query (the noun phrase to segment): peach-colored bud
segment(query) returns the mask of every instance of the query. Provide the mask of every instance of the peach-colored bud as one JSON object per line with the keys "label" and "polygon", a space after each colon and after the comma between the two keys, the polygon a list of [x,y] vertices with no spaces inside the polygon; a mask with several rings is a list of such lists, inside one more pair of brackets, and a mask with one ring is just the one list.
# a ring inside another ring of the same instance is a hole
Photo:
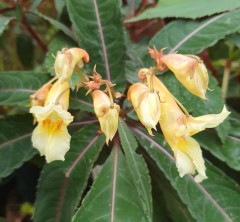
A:
{"label": "peach-colored bud", "polygon": [[55,62],[54,67],[56,74],[59,79],[61,83],[68,80],[71,76],[76,65],[78,68],[82,68],[83,66],[83,59],[86,63],[89,61],[89,57],[88,53],[84,50],[79,48],[74,48],[66,49],[68,48],[63,48],[62,51],[58,51],[57,53]]}
{"label": "peach-colored bud", "polygon": [[161,61],[174,73],[176,77],[182,84],[185,88],[193,94],[203,99],[206,99],[205,94],[208,87],[208,74],[207,70],[205,66],[199,57],[195,56],[189,56],[178,54],[169,54],[161,57]]}
{"label": "peach-colored bud", "polygon": [[52,85],[51,83],[47,83],[44,85],[32,95],[30,97],[31,103],[31,107],[34,106],[44,106],[44,104],[48,95],[50,88],[51,90]]}
{"label": "peach-colored bud", "polygon": [[149,134],[152,135],[152,128],[156,130],[156,126],[160,118],[160,99],[157,91],[155,91],[151,92],[146,85],[145,85],[141,83],[134,83],[129,89],[127,95],[128,100],[131,102],[136,112],[138,117],[141,122],[146,128],[147,129]]}
{"label": "peach-colored bud", "polygon": [[111,104],[111,100],[110,99],[103,91],[99,90],[94,90],[92,93],[93,102],[94,108],[95,113],[99,121],[102,132],[105,134],[106,138],[106,142],[108,145],[109,140],[112,140],[117,131],[119,119],[119,115],[120,109],[119,105],[115,104]]}
{"label": "peach-colored bud", "polygon": [[64,110],[68,110],[69,104],[69,98],[70,92],[69,85],[68,81],[61,83],[60,84],[60,80],[59,80],[55,82],[52,87],[48,94],[45,104],[46,107],[49,104],[57,104],[61,105]]}

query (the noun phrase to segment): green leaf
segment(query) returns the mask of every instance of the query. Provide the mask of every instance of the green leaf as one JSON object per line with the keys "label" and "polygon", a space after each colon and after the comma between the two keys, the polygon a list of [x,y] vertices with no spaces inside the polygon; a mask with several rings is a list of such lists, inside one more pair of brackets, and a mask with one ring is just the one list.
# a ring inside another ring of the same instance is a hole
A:
{"label": "green leaf", "polygon": [[33,128],[33,120],[30,115],[26,116],[22,116],[18,115],[19,116],[13,116],[5,118],[0,120],[0,154],[1,158],[0,165],[0,179],[7,176],[12,173],[15,169],[19,167],[25,162],[30,159],[36,154],[36,150],[32,146],[31,140],[31,136]]}
{"label": "green leaf", "polygon": [[[216,114],[221,112],[223,108],[224,104],[222,97],[221,89],[218,87],[217,82],[210,74],[209,79],[209,84],[208,88],[211,89],[207,91],[206,96],[207,100],[203,100],[193,95],[184,88],[178,81],[172,73],[166,73],[162,75],[161,74],[161,79],[174,96],[181,102],[194,117],[207,114]],[[226,137],[229,133],[230,125],[228,120],[226,120],[216,128],[219,137],[221,138],[222,142],[224,142]]]}
{"label": "green leaf", "polygon": [[145,212],[140,208],[138,194],[135,188],[134,181],[133,181],[123,155],[121,152],[120,146],[115,145],[111,154],[103,166],[92,187],[83,201],[82,205],[75,215],[72,221],[74,222],[91,221],[112,221],[119,222],[144,221],[145,216]]}
{"label": "green leaf", "polygon": [[16,48],[17,54],[21,63],[24,67],[25,69],[29,69],[28,70],[33,68],[34,58],[34,45],[32,37],[31,37],[28,35],[23,34],[19,34],[16,39]]}
{"label": "green leaf", "polygon": [[94,112],[92,99],[90,94],[89,93],[86,97],[86,90],[82,88],[80,88],[77,92],[73,92],[71,93],[70,102],[70,108],[73,109],[78,109],[89,112]]}
{"label": "green leaf", "polygon": [[[214,132],[209,131],[207,132],[202,132],[196,135],[195,137],[202,147],[207,150],[216,157],[227,164],[230,167],[236,170],[240,171],[240,148],[239,150],[240,144],[240,140],[238,137],[234,136],[227,136],[225,141],[223,145],[222,143]],[[231,129],[230,131],[227,133],[231,133]]]}
{"label": "green leaf", "polygon": [[132,44],[129,39],[128,45],[129,45],[127,52],[126,68],[125,72],[126,80],[131,83],[134,83],[139,81],[138,76],[138,72],[141,67],[144,67],[143,57],[146,55],[147,50],[147,46],[143,46],[139,44]]}
{"label": "green leaf", "polygon": [[158,3],[155,7],[145,10],[144,12],[137,16],[133,18],[128,20],[127,22],[132,22],[141,20],[146,19],[161,18],[172,17],[176,17],[196,19],[196,18],[203,17],[227,11],[230,11],[240,7],[240,2],[235,0],[227,0],[229,1],[221,0],[210,0],[212,1],[206,0],[197,1],[189,0],[170,0],[172,1],[166,0],[162,0],[158,2]]}
{"label": "green leaf", "polygon": [[136,141],[131,132],[124,122],[120,122],[118,130],[119,130],[120,140],[125,153],[126,158],[126,162],[135,187],[133,188],[137,191],[139,200],[138,201],[138,202],[141,206],[143,212],[145,212],[146,217],[146,221],[152,221],[152,206],[151,191],[150,180],[146,164],[143,158],[135,152],[138,145]]}
{"label": "green leaf", "polygon": [[62,23],[57,20],[54,19],[43,14],[39,12],[33,12],[33,14],[37,15],[42,18],[46,20],[55,27],[60,30],[64,33],[69,37],[73,39],[74,41],[75,37],[70,29]]}
{"label": "green leaf", "polygon": [[240,34],[239,33],[236,33],[229,35],[227,39],[228,40],[237,47],[240,48]]}
{"label": "green leaf", "polygon": [[9,23],[12,19],[11,17],[7,17],[3,16],[0,15],[0,36],[1,36]]}
{"label": "green leaf", "polygon": [[86,186],[91,169],[101,150],[104,144],[105,140],[104,136],[96,134],[97,128],[93,125],[82,128],[73,136],[71,142],[71,149],[66,155],[65,161],[55,161],[49,164],[46,164],[42,171],[39,184],[37,198],[35,205],[35,209],[33,217],[34,221],[38,222],[47,221],[55,221],[62,222],[71,221],[72,216],[79,202],[81,196]]}
{"label": "green leaf", "polygon": [[118,83],[115,88],[120,91],[124,89],[125,80],[124,72],[125,70],[125,46],[123,30],[121,18],[120,5],[119,0],[94,0],[88,1],[70,0],[66,2],[71,21],[78,37],[80,47],[85,49],[90,55],[91,70],[96,63],[97,67],[97,71],[106,79],[110,80],[114,83]]}
{"label": "green leaf", "polygon": [[[153,197],[154,214],[155,218],[154,218],[156,222],[163,221],[163,222],[167,221],[184,222],[193,222],[194,220],[190,214],[188,210],[186,205],[182,202],[177,193],[173,188],[170,183],[149,156],[148,158],[147,156],[147,161],[149,168],[152,181],[153,193]],[[161,212],[164,208],[165,212]]]}
{"label": "green leaf", "polygon": [[35,73],[31,71],[10,71],[8,72],[0,72],[0,105],[21,106],[29,106],[30,102],[29,97],[32,94],[38,89],[45,83],[49,80],[49,76],[45,73]]}
{"label": "green leaf", "polygon": [[42,0],[34,0],[30,8],[31,11],[33,11],[37,10],[38,6],[41,4]]}
{"label": "green leaf", "polygon": [[134,128],[133,130],[140,143],[162,171],[173,187],[177,192],[182,201],[187,205],[192,216],[198,221],[204,222],[215,221],[240,221],[240,190],[239,186],[222,172],[212,165],[207,160],[206,163],[207,172],[208,179],[201,183],[196,183],[191,175],[187,175],[182,178],[180,178],[176,168],[174,158],[166,146],[162,136],[158,134],[154,137],[150,137],[138,129]]}
{"label": "green leaf", "polygon": [[170,23],[158,32],[151,40],[149,44],[150,46],[154,45],[158,49],[167,47],[167,50],[163,52],[172,52],[179,51],[179,53],[195,54],[198,53],[204,49],[213,45],[218,41],[226,36],[239,30],[240,28],[240,23],[238,22],[240,19],[240,11],[239,9],[232,12],[221,14],[209,19],[206,19],[200,22],[194,21],[175,21]]}

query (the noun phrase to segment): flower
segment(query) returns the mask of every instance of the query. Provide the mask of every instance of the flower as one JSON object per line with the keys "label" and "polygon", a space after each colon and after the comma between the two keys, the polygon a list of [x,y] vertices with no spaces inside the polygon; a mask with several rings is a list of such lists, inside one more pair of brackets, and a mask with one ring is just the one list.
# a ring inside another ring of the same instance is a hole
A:
{"label": "flower", "polygon": [[156,126],[159,120],[160,116],[160,101],[159,96],[157,91],[153,91],[149,90],[147,86],[141,83],[134,83],[129,89],[127,95],[128,100],[131,102],[136,112],[138,117],[141,122],[146,128],[147,129],[149,134],[153,136],[152,129],[151,131],[152,128],[156,130]]}
{"label": "flower", "polygon": [[103,91],[99,90],[94,90],[92,93],[93,102],[94,108],[95,113],[99,121],[102,132],[105,134],[106,138],[106,143],[108,144],[110,139],[111,140],[112,140],[117,131],[119,119],[119,115],[120,109],[119,105],[118,105],[114,103],[112,104],[110,99]]}
{"label": "flower", "polygon": [[88,53],[84,50],[79,48],[74,48],[66,49],[68,48],[63,48],[62,51],[58,51],[56,57],[54,66],[55,72],[61,83],[70,79],[71,76],[76,65],[78,68],[82,68],[83,66],[83,59],[86,63],[89,61],[89,57]]}
{"label": "flower", "polygon": [[34,116],[39,125],[34,129],[32,136],[32,143],[35,148],[39,150],[40,154],[46,156],[46,160],[48,163],[55,160],[64,160],[65,153],[69,150],[70,146],[70,136],[67,130],[69,123],[73,121],[73,116],[67,111],[68,107],[69,99],[69,82],[60,83],[60,79],[54,83],[49,92],[46,99],[44,106],[34,106],[29,110]]}
{"label": "flower", "polygon": [[206,68],[202,61],[199,57],[190,55],[189,56],[180,54],[169,54],[161,57],[161,61],[173,72],[178,80],[182,83],[185,88],[193,94],[203,99],[206,99],[205,94],[208,87],[208,73]]}
{"label": "flower", "polygon": [[205,166],[204,161],[200,147],[197,141],[191,137],[193,135],[207,128],[211,128],[216,126],[223,122],[226,117],[231,113],[224,107],[221,113],[217,114],[213,114],[205,115],[198,117],[193,117],[189,115],[184,114],[176,102],[176,101],[172,95],[159,79],[154,75],[153,80],[154,87],[158,90],[161,96],[162,101],[161,108],[161,117],[159,121],[162,131],[167,142],[170,146],[174,153],[177,168],[181,177],[189,173],[194,174],[196,169],[199,175],[195,176],[195,182],[200,182],[207,178],[205,171]]}
{"label": "flower", "polygon": [[40,154],[46,156],[46,160],[48,163],[55,160],[64,160],[65,153],[69,150],[70,146],[70,139],[71,137],[68,132],[67,129],[68,124],[74,120],[70,113],[63,109],[61,105],[50,104],[44,107],[39,106],[35,106],[30,109],[30,113],[33,113],[36,119],[39,124],[34,130],[32,136],[32,142],[34,147],[39,150]]}

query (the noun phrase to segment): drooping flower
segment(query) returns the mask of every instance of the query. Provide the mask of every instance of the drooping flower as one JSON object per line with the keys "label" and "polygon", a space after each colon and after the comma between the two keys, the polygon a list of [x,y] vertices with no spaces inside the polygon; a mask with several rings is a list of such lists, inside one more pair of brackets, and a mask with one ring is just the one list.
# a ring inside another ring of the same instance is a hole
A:
{"label": "drooping flower", "polygon": [[70,146],[70,139],[71,137],[68,132],[67,127],[69,123],[73,121],[73,116],[67,111],[68,107],[69,99],[69,86],[68,82],[64,82],[62,85],[59,81],[55,82],[49,92],[46,100],[44,106],[34,106],[30,109],[30,113],[32,113],[39,125],[34,129],[32,136],[32,143],[35,148],[39,150],[40,154],[45,156],[48,163],[55,160],[64,160],[65,153],[69,150]]}
{"label": "drooping flower", "polygon": [[138,117],[141,122],[146,128],[147,129],[149,134],[153,136],[152,129],[152,128],[156,130],[156,126],[159,120],[160,116],[160,101],[159,96],[157,91],[152,91],[145,85],[141,83],[135,83],[129,88],[127,96],[128,100],[132,103],[133,107],[136,112]]}
{"label": "drooping flower", "polygon": [[76,65],[78,68],[82,68],[83,66],[83,59],[86,64],[89,60],[89,56],[88,54],[85,50],[78,48],[74,48],[66,49],[68,48],[63,48],[62,51],[58,51],[56,57],[54,67],[56,75],[59,79],[61,83],[70,79],[71,76]]}
{"label": "drooping flower", "polygon": [[221,113],[217,114],[204,115],[199,117],[193,117],[184,113],[180,108],[172,95],[160,80],[154,75],[153,80],[154,87],[158,90],[161,96],[162,103],[161,104],[161,117],[159,121],[162,131],[167,142],[170,146],[174,153],[178,170],[181,177],[189,173],[194,174],[197,169],[198,174],[195,178],[195,182],[200,182],[207,178],[205,171],[205,167],[204,160],[202,156],[202,152],[200,147],[197,141],[191,137],[193,135],[207,128],[211,128],[216,126],[223,122],[226,117],[230,114],[224,107]]}
{"label": "drooping flower", "polygon": [[206,68],[202,61],[199,57],[190,55],[174,54],[167,54],[169,55],[164,55],[161,57],[161,61],[174,73],[176,77],[182,84],[185,88],[193,94],[203,99],[207,99],[206,98],[205,94],[208,87],[208,73]]}
{"label": "drooping flower", "polygon": [[99,90],[94,90],[92,93],[93,102],[94,108],[95,113],[99,121],[102,132],[105,134],[106,138],[106,143],[108,144],[110,139],[111,140],[112,140],[117,131],[119,119],[119,115],[120,109],[119,105],[112,103],[110,99],[103,91]]}

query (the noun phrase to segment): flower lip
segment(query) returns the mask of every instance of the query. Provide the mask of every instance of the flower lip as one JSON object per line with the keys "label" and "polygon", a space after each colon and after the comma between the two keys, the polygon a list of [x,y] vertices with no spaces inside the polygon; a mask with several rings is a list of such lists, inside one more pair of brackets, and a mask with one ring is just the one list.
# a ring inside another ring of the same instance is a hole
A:
{"label": "flower lip", "polygon": [[39,150],[40,154],[45,156],[48,163],[55,160],[63,160],[66,153],[70,148],[70,140],[71,136],[69,134],[67,130],[67,125],[74,120],[70,113],[63,109],[61,105],[56,105],[51,103],[44,107],[39,106],[35,106],[30,109],[30,113],[34,115],[36,119],[39,124],[34,130],[32,136],[32,143],[35,148]]}

